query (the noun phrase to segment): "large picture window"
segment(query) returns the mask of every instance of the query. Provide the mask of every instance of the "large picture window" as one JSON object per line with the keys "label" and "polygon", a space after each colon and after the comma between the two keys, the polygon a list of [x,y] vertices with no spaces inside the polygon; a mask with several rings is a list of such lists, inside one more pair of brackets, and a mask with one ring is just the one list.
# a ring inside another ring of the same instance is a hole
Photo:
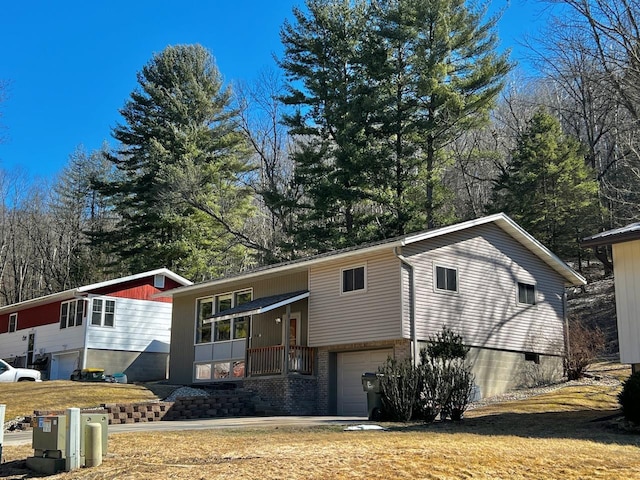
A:
{"label": "large picture window", "polygon": [[60,310],[60,329],[77,326],[81,326],[86,315],[86,302],[83,298],[62,303]]}
{"label": "large picture window", "polygon": [[115,300],[94,298],[92,302],[91,323],[92,325],[97,326],[113,327],[115,323]]}
{"label": "large picture window", "polygon": [[244,316],[231,319],[215,320],[212,322],[204,322],[215,314],[221,313],[232,308],[239,306],[252,300],[252,290],[243,290],[200,299],[197,302],[196,339],[196,343],[220,342],[233,340],[247,338],[249,327],[249,316]]}

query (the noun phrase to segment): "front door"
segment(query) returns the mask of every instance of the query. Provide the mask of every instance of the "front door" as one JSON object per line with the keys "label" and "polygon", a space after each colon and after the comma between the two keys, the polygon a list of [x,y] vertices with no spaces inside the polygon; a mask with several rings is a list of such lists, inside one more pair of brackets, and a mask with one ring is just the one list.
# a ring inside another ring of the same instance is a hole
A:
{"label": "front door", "polygon": [[27,360],[27,365],[30,369],[31,368],[33,364],[34,351],[35,347],[35,333],[29,333],[28,338]]}
{"label": "front door", "polygon": [[299,319],[300,317],[298,313],[290,315],[289,332],[289,345],[291,346],[300,345],[300,323]]}
{"label": "front door", "polygon": [[296,372],[300,371],[302,364],[301,353],[300,349],[294,347],[301,345],[300,344],[300,332],[301,328],[300,321],[300,313],[295,313],[290,315],[289,326],[289,364],[288,368],[290,372]]}

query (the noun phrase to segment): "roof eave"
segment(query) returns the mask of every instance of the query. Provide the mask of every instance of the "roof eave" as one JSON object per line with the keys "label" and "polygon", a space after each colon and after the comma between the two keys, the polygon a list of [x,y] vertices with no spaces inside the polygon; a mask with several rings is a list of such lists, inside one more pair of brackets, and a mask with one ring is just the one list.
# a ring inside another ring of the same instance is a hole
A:
{"label": "roof eave", "polygon": [[282,265],[276,265],[272,267],[230,277],[224,277],[206,282],[183,287],[180,287],[155,294],[154,297],[172,297],[176,295],[188,294],[203,289],[209,289],[216,286],[226,284],[230,282],[251,280],[263,276],[298,270],[304,270],[310,266],[325,262],[337,260],[403,245],[401,240],[397,240],[359,249],[356,249],[301,261]]}

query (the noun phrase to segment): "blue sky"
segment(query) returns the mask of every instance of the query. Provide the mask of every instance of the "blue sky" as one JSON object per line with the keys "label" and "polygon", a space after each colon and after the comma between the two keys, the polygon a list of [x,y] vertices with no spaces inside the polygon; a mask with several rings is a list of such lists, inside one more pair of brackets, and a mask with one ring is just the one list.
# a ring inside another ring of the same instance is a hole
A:
{"label": "blue sky", "polygon": [[[292,6],[302,4],[302,0],[201,0],[163,1],[135,0],[85,1],[13,0],[2,5],[0,20],[0,80],[8,81],[7,98],[0,106],[0,135],[4,140],[0,145],[0,168],[10,171],[21,169],[30,178],[53,178],[66,164],[70,154],[81,144],[89,151],[99,148],[104,141],[114,144],[109,133],[120,119],[119,111],[136,85],[136,74],[155,52],[161,52],[167,45],[200,43],[213,53],[218,67],[226,81],[252,81],[262,69],[274,68],[273,56],[281,53],[279,30],[285,18],[291,18]],[[493,0],[491,9],[507,7],[498,27],[502,48],[512,48],[513,60],[523,60],[525,51],[518,44],[525,34],[533,34],[545,20],[541,4],[533,0]]]}

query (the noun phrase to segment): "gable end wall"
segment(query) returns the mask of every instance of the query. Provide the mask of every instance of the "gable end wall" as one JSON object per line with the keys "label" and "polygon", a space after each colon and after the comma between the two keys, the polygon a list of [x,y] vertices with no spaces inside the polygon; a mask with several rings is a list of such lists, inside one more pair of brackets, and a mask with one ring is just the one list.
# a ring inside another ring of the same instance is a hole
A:
{"label": "gable end wall", "polygon": [[[564,313],[563,300],[564,286],[562,277],[501,229],[493,224],[485,224],[475,228],[412,244],[403,248],[403,253],[415,267],[416,295],[416,327],[418,340],[427,340],[446,325],[463,335],[465,343],[472,346],[515,351],[531,351],[540,353],[561,354],[564,350]],[[435,264],[458,269],[458,293],[443,293],[434,291],[434,268]],[[517,302],[517,281],[535,284],[537,305],[522,305]],[[407,304],[410,300],[407,274],[402,284]]]}

